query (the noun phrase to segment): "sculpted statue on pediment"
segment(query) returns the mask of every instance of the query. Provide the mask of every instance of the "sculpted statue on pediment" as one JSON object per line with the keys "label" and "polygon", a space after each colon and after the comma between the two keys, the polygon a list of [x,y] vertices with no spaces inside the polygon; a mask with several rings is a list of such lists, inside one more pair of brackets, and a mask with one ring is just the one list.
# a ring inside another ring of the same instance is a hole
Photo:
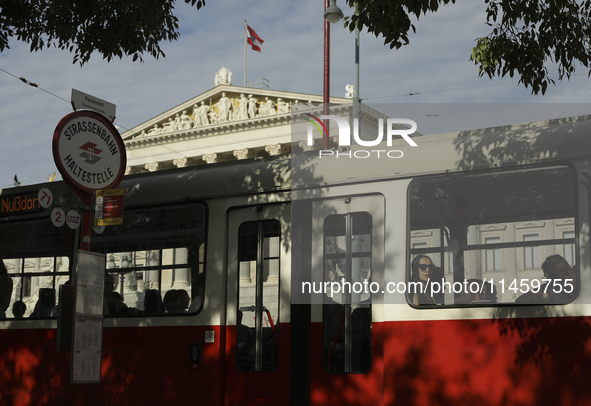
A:
{"label": "sculpted statue on pediment", "polygon": [[252,119],[256,117],[257,104],[258,100],[251,95],[249,95],[248,98],[248,117]]}
{"label": "sculpted statue on pediment", "polygon": [[345,87],[346,92],[345,97],[346,98],[354,98],[355,94],[355,86],[348,84]]}
{"label": "sculpted statue on pediment", "polygon": [[276,113],[275,107],[275,103],[270,99],[267,97],[265,97],[265,102],[261,104],[260,108],[259,109],[259,116],[265,116],[272,115]]}
{"label": "sculpted statue on pediment", "polygon": [[193,125],[193,121],[189,115],[188,115],[186,110],[184,110],[181,115],[180,118],[180,130],[185,130],[190,129]]}
{"label": "sculpted statue on pediment", "polygon": [[167,119],[169,120],[168,122],[163,124],[161,129],[160,129],[159,133],[164,133],[173,132],[175,124],[173,119],[171,118]]}
{"label": "sculpted statue on pediment", "polygon": [[217,124],[218,122],[218,116],[215,112],[214,110],[210,110],[208,114],[210,124]]}
{"label": "sculpted statue on pediment", "polygon": [[220,99],[216,103],[208,105],[203,100],[198,104],[193,104],[191,116],[187,110],[183,110],[182,113],[177,113],[174,117],[169,117],[167,122],[160,124],[156,124],[151,128],[143,131],[135,136],[138,138],[180,131],[184,131],[194,128],[237,121],[252,119],[256,117],[263,117],[278,114],[287,114],[291,111],[306,110],[314,106],[310,100],[306,103],[302,103],[297,100],[293,103],[285,101],[281,98],[277,98],[275,101],[267,97],[261,102],[250,93],[248,97],[244,94],[240,94],[239,98],[229,98],[225,92],[222,92]]}
{"label": "sculpted statue on pediment", "polygon": [[210,105],[205,105],[204,101],[201,101],[201,107],[196,104],[193,107],[193,114],[195,118],[194,127],[205,126],[209,125],[210,121],[209,120]]}
{"label": "sculpted statue on pediment", "polygon": [[237,109],[237,114],[235,118],[237,120],[245,120],[249,118],[248,113],[248,105],[249,101],[244,94],[241,94],[240,96],[238,110]]}
{"label": "sculpted statue on pediment", "polygon": [[223,67],[216,73],[215,78],[215,86],[217,86],[221,84],[226,84],[231,85],[232,72],[228,69],[224,67]]}
{"label": "sculpted statue on pediment", "polygon": [[228,97],[226,97],[226,93],[224,92],[221,97],[217,104],[218,108],[218,122],[220,123],[228,121],[231,117],[230,113],[232,108],[232,103]]}
{"label": "sculpted statue on pediment", "polygon": [[180,128],[181,118],[180,120],[180,115],[177,113],[175,116],[172,128],[172,131],[178,131]]}
{"label": "sculpted statue on pediment", "polygon": [[195,127],[196,127],[200,126],[199,109],[198,103],[197,105],[196,103],[193,107],[194,126]]}
{"label": "sculpted statue on pediment", "polygon": [[277,114],[281,114],[288,113],[289,111],[289,105],[280,98],[278,98],[277,101]]}
{"label": "sculpted statue on pediment", "polygon": [[155,135],[160,134],[161,130],[158,126],[158,124],[155,124],[153,128],[152,128],[148,131],[148,135]]}

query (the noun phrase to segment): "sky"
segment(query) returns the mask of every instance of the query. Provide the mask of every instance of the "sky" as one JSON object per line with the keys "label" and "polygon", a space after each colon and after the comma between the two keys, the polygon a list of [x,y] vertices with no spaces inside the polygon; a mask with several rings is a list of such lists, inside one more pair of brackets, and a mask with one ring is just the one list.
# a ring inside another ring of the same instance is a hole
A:
{"label": "sky", "polygon": [[[156,60],[146,54],[144,63],[134,62],[128,57],[107,62],[95,53],[84,67],[73,63],[73,54],[52,48],[31,54],[28,45],[11,39],[9,49],[0,54],[0,189],[8,188],[15,174],[27,185],[45,182],[56,170],[51,149],[53,133],[58,122],[71,111],[70,96],[73,88],[115,104],[117,109],[115,122],[121,133],[214,87],[214,75],[222,66],[233,71],[233,85],[241,85],[244,75],[244,20],[264,41],[261,53],[247,49],[247,81],[266,78],[271,89],[322,95],[323,77],[323,1],[244,0],[239,2],[226,0],[210,0],[200,11],[181,2],[176,4],[181,36],[177,41],[160,44],[167,57]],[[516,78],[494,79],[478,78],[478,69],[469,59],[476,38],[488,35],[490,28],[486,24],[484,1],[459,1],[414,21],[418,33],[410,35],[410,44],[398,50],[390,50],[381,39],[362,31],[360,42],[360,97],[374,108],[387,105],[388,111],[407,111],[403,108],[418,102],[422,116],[429,117],[424,133],[448,132],[445,120],[469,127],[479,125],[471,119],[494,106],[500,112],[493,121],[483,121],[482,127],[503,120],[518,122],[589,113],[591,81],[582,65],[571,80],[551,85],[544,96],[533,96]],[[345,85],[354,83],[354,35],[339,23],[331,25],[331,95],[345,97]],[[449,111],[465,110],[455,103],[468,103],[477,110],[468,121],[465,117],[451,119]],[[524,111],[536,114],[513,117],[514,103],[524,104]],[[339,0],[338,4],[349,17],[353,13]],[[40,86],[36,88],[22,83],[19,76]],[[551,76],[556,76],[556,70],[550,67]]]}

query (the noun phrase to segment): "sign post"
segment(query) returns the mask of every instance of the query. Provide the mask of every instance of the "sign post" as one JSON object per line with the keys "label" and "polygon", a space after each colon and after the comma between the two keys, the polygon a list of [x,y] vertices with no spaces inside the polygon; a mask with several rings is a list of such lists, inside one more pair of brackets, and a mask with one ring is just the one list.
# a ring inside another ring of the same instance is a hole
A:
{"label": "sign post", "polygon": [[[114,104],[112,109],[107,104],[107,114],[112,110],[112,117],[107,118],[101,114],[94,111],[82,110],[68,114],[58,124],[53,135],[53,153],[55,164],[66,182],[82,199],[84,204],[81,225],[81,243],[74,280],[74,307],[71,367],[71,383],[100,383],[101,358],[102,354],[102,333],[105,259],[104,255],[90,253],[90,231],[92,227],[92,203],[93,193],[97,190],[112,189],[118,186],[124,175],[126,164],[126,156],[125,147],[120,135],[110,120],[114,120]],[[77,404],[83,404],[83,392],[80,387],[77,398]],[[86,102],[94,104],[107,102],[95,98]],[[73,90],[72,105],[76,107]],[[76,222],[75,216],[71,216],[71,221]]]}
{"label": "sign post", "polygon": [[58,124],[54,133],[53,144],[53,154],[56,165],[68,185],[82,198],[85,208],[82,221],[82,242],[81,249],[88,251],[90,242],[92,194],[96,190],[113,188],[118,186],[124,175],[126,164],[125,146],[116,128],[102,115],[93,111],[81,110],[65,116]]}
{"label": "sign post", "polygon": [[106,101],[74,89],[72,89],[71,98],[71,103],[74,111],[81,110],[92,110],[97,112],[108,118],[113,123],[115,119],[116,109],[116,105]]}

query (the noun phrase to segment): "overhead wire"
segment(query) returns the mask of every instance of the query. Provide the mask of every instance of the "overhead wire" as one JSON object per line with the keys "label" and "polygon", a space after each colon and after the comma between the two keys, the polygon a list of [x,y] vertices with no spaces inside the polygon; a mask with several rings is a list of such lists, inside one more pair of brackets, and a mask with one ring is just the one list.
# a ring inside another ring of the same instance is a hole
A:
{"label": "overhead wire", "polygon": [[[361,100],[374,100],[390,98],[405,97],[416,96],[420,95],[438,93],[456,91],[490,87],[514,84],[518,84],[520,81],[513,81],[511,82],[497,83],[486,85],[463,87],[459,88],[445,89],[421,92],[413,92],[401,94],[386,96],[364,98]],[[1,71],[17,79],[30,86],[34,87],[68,103],[71,102],[43,88],[37,84],[29,81],[26,78],[17,76],[1,68],[0,71]],[[118,124],[117,125],[127,131],[129,131],[129,129]],[[582,76],[587,74],[579,74],[575,75],[571,75],[571,77],[578,76]],[[182,155],[184,155],[177,151],[173,151]]]}
{"label": "overhead wire", "polygon": [[[69,104],[72,102],[68,100],[47,90],[43,88],[38,84],[30,81],[23,77],[22,76],[20,77],[9,72],[1,68],[0,67],[0,71],[1,71],[13,77],[30,86],[45,92]],[[129,130],[128,128],[124,127],[117,123],[113,123],[123,129],[127,131]]]}
{"label": "overhead wire", "polygon": [[[395,95],[375,97],[368,98],[364,98],[361,100],[373,100],[390,98],[403,97],[414,96],[428,94],[445,92],[454,91],[464,90],[489,87],[506,85],[513,84],[518,84],[520,81],[514,81],[510,82],[498,83],[493,84],[467,87],[447,89],[437,90],[422,92],[415,92]],[[571,77],[580,76],[589,76],[586,74],[578,74],[574,75],[571,75]]]}
{"label": "overhead wire", "polygon": [[[66,99],[47,90],[42,88],[39,84],[32,82],[21,76],[21,77],[17,76],[1,68],[0,67],[0,71],[1,71],[13,77],[30,86],[43,91],[71,105],[71,102]],[[187,158],[187,156],[180,152],[174,150],[163,144],[159,145],[185,158]],[[118,127],[123,129],[129,132],[129,129],[117,123],[113,123]]]}

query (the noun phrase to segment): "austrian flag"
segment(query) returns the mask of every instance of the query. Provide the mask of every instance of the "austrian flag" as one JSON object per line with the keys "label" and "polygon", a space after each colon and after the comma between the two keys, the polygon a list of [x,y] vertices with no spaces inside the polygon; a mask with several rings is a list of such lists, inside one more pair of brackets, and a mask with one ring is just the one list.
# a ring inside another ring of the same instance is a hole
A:
{"label": "austrian flag", "polygon": [[249,35],[247,39],[247,43],[251,45],[253,50],[260,52],[261,52],[261,48],[264,41],[256,34],[256,32],[247,25],[247,28]]}

